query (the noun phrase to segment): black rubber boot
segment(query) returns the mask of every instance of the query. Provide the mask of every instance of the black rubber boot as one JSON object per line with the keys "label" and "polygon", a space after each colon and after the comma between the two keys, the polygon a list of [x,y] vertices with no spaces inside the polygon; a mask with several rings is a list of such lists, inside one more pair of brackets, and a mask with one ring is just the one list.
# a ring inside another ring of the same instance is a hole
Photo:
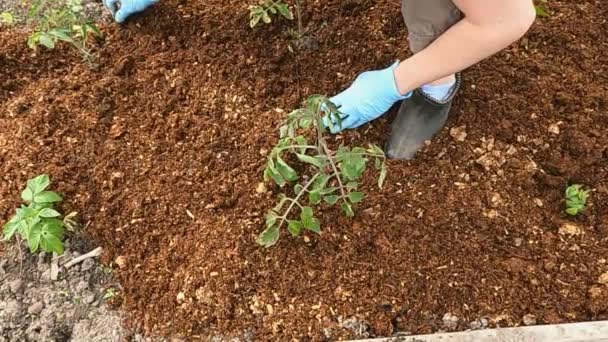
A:
{"label": "black rubber boot", "polygon": [[425,94],[421,89],[416,89],[410,98],[403,100],[397,116],[392,125],[392,131],[391,136],[385,148],[386,153],[388,158],[393,159],[409,160],[414,158],[419,149],[439,131],[443,128],[448,118],[448,114],[451,108],[452,102],[461,84],[461,78],[459,74],[456,74],[456,81],[454,86],[450,90],[444,101],[438,101]]}

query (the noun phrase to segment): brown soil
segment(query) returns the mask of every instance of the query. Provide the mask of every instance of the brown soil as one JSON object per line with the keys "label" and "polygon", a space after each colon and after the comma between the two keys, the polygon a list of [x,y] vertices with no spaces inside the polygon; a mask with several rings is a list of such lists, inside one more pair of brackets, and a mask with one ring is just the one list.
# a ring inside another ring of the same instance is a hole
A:
{"label": "brown soil", "polygon": [[[459,330],[468,329],[468,322],[487,316],[492,326],[520,325],[525,314],[534,314],[540,324],[608,319],[605,285],[597,284],[599,276],[608,270],[608,34],[608,4],[601,0],[549,2],[552,17],[539,19],[524,40],[464,73],[464,85],[445,130],[412,162],[391,161],[386,189],[377,190],[373,172],[368,172],[364,188],[368,196],[357,208],[357,218],[345,219],[338,209],[326,208],[320,216],[323,233],[293,240],[284,233],[278,245],[265,251],[255,244],[266,210],[274,205],[275,188],[262,196],[256,192],[265,162],[263,154],[275,144],[282,113],[296,107],[305,96],[315,93],[334,94],[348,85],[359,71],[386,66],[394,58],[407,56],[406,31],[397,1],[336,0],[320,2],[305,1],[305,21],[319,42],[318,48],[289,53],[286,28],[294,24],[282,21],[252,31],[247,25],[247,3],[234,0],[181,1],[168,0],[122,27],[108,26],[97,69],[87,68],[68,48],[34,54],[25,47],[22,35],[0,32],[0,216],[6,220],[18,203],[18,193],[28,178],[47,171],[66,200],[66,209],[80,211],[93,238],[107,250],[106,263],[124,255],[126,266],[117,273],[124,289],[122,306],[129,314],[128,326],[145,332],[190,337],[237,333],[249,329],[258,340],[324,340],[323,328],[335,327],[339,318],[356,317],[369,324],[373,335],[386,336],[398,331],[426,333],[442,329],[442,316],[448,312],[460,318]],[[336,138],[347,145],[384,144],[393,114]],[[594,188],[586,214],[576,218],[565,217],[561,197],[569,182],[580,182]],[[449,129],[467,125],[465,141],[455,142]],[[578,225],[575,236],[558,230],[565,221]],[[350,331],[335,328],[331,339],[355,337]],[[549,127],[558,124],[559,134],[550,133]]]}

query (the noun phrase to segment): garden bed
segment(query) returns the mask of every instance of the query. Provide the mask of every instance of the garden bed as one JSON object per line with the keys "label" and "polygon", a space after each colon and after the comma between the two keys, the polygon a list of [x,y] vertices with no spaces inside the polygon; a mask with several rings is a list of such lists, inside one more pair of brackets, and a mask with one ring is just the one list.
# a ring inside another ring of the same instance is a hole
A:
{"label": "garden bed", "polygon": [[[445,129],[412,162],[390,161],[385,188],[378,190],[374,170],[367,171],[363,187],[367,197],[355,207],[356,218],[345,218],[339,209],[326,208],[319,213],[322,234],[307,233],[296,239],[283,232],[277,245],[265,250],[254,242],[264,227],[264,215],[275,203],[279,189],[270,183],[260,187],[267,154],[278,140],[278,125],[305,97],[316,93],[335,95],[364,70],[383,67],[409,53],[398,1],[335,0],[320,3],[305,1],[304,20],[319,43],[290,53],[288,29],[296,24],[280,18],[270,25],[249,29],[247,3],[233,0],[182,1],[168,0],[122,27],[106,24],[97,68],[89,68],[69,48],[33,53],[24,43],[25,36],[2,28],[0,34],[0,217],[5,221],[13,213],[26,180],[45,171],[71,210],[79,211],[92,239],[106,250],[103,260],[114,267],[123,289],[120,306],[129,314],[125,325],[141,332],[189,338],[238,335],[273,340],[316,340],[384,336],[400,332],[423,333],[491,326],[514,326],[529,323],[547,324],[588,321],[608,318],[608,286],[599,279],[608,271],[608,26],[606,1],[550,1],[550,17],[539,18],[525,38],[496,56],[463,72],[464,84]],[[331,139],[349,146],[385,143],[394,110],[383,118]],[[586,212],[574,218],[564,214],[563,192],[573,182],[592,188]],[[121,267],[113,262],[121,255]]]}

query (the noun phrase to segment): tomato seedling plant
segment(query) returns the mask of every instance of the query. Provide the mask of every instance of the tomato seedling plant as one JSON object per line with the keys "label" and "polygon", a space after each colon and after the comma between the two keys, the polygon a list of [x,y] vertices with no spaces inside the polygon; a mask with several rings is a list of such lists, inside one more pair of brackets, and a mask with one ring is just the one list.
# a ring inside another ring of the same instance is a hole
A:
{"label": "tomato seedling plant", "polygon": [[34,30],[28,37],[27,43],[30,48],[35,50],[39,46],[45,46],[46,48],[53,49],[60,42],[68,43],[80,52],[84,60],[91,64],[94,59],[90,47],[90,38],[102,38],[103,36],[95,24],[84,15],[81,0],[61,0],[57,2],[49,0],[34,0],[28,11],[28,22],[34,26]]}
{"label": "tomato seedling plant", "polygon": [[31,253],[35,253],[39,248],[46,252],[54,252],[59,255],[63,254],[64,248],[62,240],[64,236],[64,222],[57,218],[62,215],[53,208],[54,204],[62,201],[61,196],[54,192],[45,190],[50,186],[50,180],[48,175],[44,174],[28,180],[26,188],[21,192],[21,198],[27,205],[22,204],[20,208],[16,209],[16,214],[3,226],[3,237],[4,241],[8,241],[16,234],[26,241],[29,247]]}
{"label": "tomato seedling plant", "polygon": [[[375,168],[379,171],[378,185],[381,189],[387,174],[386,157],[382,149],[371,143],[367,148],[357,147],[350,148],[340,145],[337,150],[331,150],[326,140],[325,133],[335,125],[341,125],[341,115],[336,106],[326,96],[314,95],[305,100],[302,107],[289,114],[284,125],[280,129],[280,138],[277,144],[269,154],[264,172],[264,181],[273,181],[281,188],[293,185],[293,196],[280,193],[277,205],[266,214],[265,230],[258,236],[257,243],[268,248],[277,243],[281,229],[285,228],[293,236],[298,236],[305,230],[319,234],[321,230],[320,221],[315,217],[313,207],[324,203],[331,206],[338,205],[347,217],[354,217],[353,205],[362,201],[365,195],[359,189],[360,181],[370,160],[374,161]],[[302,166],[303,171],[299,172],[287,161],[291,159],[297,160]],[[312,137],[307,137],[301,133],[311,133]]]}
{"label": "tomato seedling plant", "polygon": [[287,4],[281,1],[269,0],[263,0],[257,5],[253,5],[249,6],[250,14],[250,27],[252,28],[256,26],[261,22],[268,24],[272,23],[271,15],[279,14],[289,20],[293,20],[294,18],[292,13]]}
{"label": "tomato seedling plant", "polygon": [[573,184],[566,188],[565,193],[565,197],[566,207],[565,212],[571,216],[575,216],[585,210],[587,200],[590,190],[582,190],[583,186],[579,184]]}

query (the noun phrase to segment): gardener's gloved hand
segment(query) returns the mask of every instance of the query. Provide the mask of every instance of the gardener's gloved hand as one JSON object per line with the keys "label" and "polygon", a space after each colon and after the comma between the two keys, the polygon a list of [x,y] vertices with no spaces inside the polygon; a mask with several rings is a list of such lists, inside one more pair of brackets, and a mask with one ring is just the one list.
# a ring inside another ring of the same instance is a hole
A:
{"label": "gardener's gloved hand", "polygon": [[103,4],[111,11],[114,18],[117,23],[123,23],[127,18],[133,14],[143,11],[149,7],[157,3],[160,0],[103,0]]}
{"label": "gardener's gloved hand", "polygon": [[[387,112],[394,103],[409,97],[411,93],[405,95],[401,95],[397,88],[394,75],[394,70],[400,62],[396,62],[386,69],[368,71],[360,74],[349,88],[330,99],[338,108],[342,115],[342,130],[356,128],[379,117]],[[340,132],[340,127],[336,122],[330,130],[334,134]],[[327,116],[325,119],[325,125],[329,128]]]}

